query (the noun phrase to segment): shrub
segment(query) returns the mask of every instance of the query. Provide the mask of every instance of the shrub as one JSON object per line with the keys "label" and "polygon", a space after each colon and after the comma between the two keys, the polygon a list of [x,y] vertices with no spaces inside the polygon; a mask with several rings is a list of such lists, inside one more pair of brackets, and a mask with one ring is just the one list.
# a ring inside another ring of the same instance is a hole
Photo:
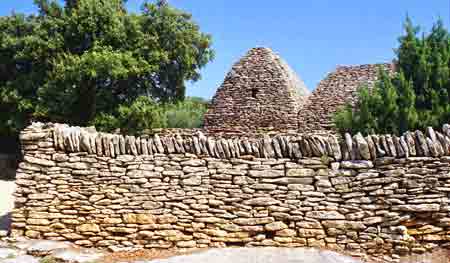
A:
{"label": "shrub", "polygon": [[141,96],[130,105],[120,105],[115,114],[101,114],[94,120],[92,124],[102,131],[106,131],[111,132],[118,128],[122,132],[133,134],[137,134],[141,133],[145,130],[157,128],[196,128],[201,127],[203,120],[203,116],[207,109],[206,102],[196,99],[187,98],[185,101],[174,103],[159,103],[146,96]]}

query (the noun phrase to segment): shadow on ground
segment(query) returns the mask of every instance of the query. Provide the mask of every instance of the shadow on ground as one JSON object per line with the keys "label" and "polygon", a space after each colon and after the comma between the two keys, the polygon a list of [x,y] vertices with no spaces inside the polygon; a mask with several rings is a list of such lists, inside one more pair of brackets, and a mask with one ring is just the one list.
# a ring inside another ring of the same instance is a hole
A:
{"label": "shadow on ground", "polygon": [[5,232],[10,230],[11,222],[11,213],[14,207],[14,194],[16,186],[14,180],[10,180],[0,179],[0,232]]}
{"label": "shadow on ground", "polygon": [[0,215],[0,231],[7,231],[9,232],[11,224],[11,213],[6,213],[8,214]]}

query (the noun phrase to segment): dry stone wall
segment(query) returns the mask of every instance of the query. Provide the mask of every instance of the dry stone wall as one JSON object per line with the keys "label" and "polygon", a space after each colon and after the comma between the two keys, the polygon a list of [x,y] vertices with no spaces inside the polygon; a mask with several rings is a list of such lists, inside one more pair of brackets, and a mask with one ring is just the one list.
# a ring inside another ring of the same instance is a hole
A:
{"label": "dry stone wall", "polygon": [[346,135],[342,138],[313,136],[265,136],[258,138],[240,138],[228,139],[207,137],[201,133],[187,137],[172,135],[168,136],[136,137],[97,133],[94,129],[73,127],[65,125],[36,123],[24,130],[21,135],[24,158],[17,171],[16,207],[12,215],[14,235],[57,240],[68,240],[83,246],[165,248],[244,246],[322,247],[348,251],[355,255],[368,254],[393,258],[410,253],[422,253],[437,246],[449,245],[450,239],[450,125],[445,125],[441,133],[433,130],[409,132],[400,137],[388,135],[378,136]]}

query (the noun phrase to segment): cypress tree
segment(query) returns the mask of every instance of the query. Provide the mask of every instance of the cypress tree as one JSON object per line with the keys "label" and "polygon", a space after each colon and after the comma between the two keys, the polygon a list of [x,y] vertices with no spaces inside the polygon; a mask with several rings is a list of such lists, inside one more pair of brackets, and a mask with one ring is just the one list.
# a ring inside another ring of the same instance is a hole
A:
{"label": "cypress tree", "polygon": [[[359,89],[359,102],[354,109],[347,105],[344,110],[338,112],[335,121],[337,128],[342,131],[362,132],[393,133],[398,134],[408,130],[418,128],[422,129],[428,126],[437,127],[448,121],[450,116],[450,36],[441,19],[437,21],[428,35],[418,36],[420,29],[412,24],[411,20],[408,16],[405,23],[405,34],[399,38],[400,45],[396,51],[396,65],[397,73],[391,76],[384,72],[380,72],[379,80],[370,93],[365,89]],[[351,110],[352,114],[347,113]]]}
{"label": "cypress tree", "polygon": [[403,132],[412,129],[416,128],[418,119],[418,115],[415,106],[416,98],[414,90],[412,81],[406,79],[404,73],[400,72],[396,81],[395,85],[398,90],[398,128],[400,132]]}
{"label": "cypress tree", "polygon": [[397,133],[399,129],[397,119],[398,121],[398,107],[397,102],[398,96],[397,91],[392,81],[387,72],[381,70],[380,75],[380,80],[374,88],[379,92],[381,98],[383,98],[383,104],[376,108],[377,112],[379,125],[378,126],[380,131],[384,133]]}

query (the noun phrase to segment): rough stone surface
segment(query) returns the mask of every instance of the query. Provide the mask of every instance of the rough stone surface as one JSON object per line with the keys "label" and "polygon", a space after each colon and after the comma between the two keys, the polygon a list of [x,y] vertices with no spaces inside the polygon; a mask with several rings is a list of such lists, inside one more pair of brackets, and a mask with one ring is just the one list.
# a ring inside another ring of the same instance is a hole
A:
{"label": "rough stone surface", "polygon": [[223,83],[213,98],[211,107],[205,116],[204,123],[206,128],[211,129],[240,128],[276,127],[278,129],[297,129],[297,114],[304,103],[309,92],[304,83],[287,64],[277,55],[271,50],[267,48],[255,48],[250,50],[246,56],[236,63],[226,77]]}
{"label": "rough stone surface", "polygon": [[[450,225],[450,157],[433,154],[423,143],[428,140],[435,144],[447,141],[437,134],[434,142],[431,133],[413,132],[405,141],[411,147],[411,137],[420,150],[414,157],[401,157],[390,149],[385,136],[372,136],[377,157],[369,154],[363,136],[347,137],[351,141],[339,146],[343,160],[335,159],[334,149],[326,146],[321,136],[304,136],[292,137],[284,144],[274,144],[273,140],[281,141],[282,136],[255,138],[220,139],[199,134],[189,137],[178,138],[185,146],[183,154],[166,146],[172,135],[152,137],[160,144],[148,155],[136,144],[150,138],[124,139],[124,153],[120,149],[112,155],[105,150],[102,137],[111,138],[108,134],[86,133],[84,129],[57,124],[43,124],[35,123],[22,132],[23,138],[39,138],[22,142],[24,159],[17,170],[16,206],[12,214],[12,235],[57,241],[69,241],[79,246],[118,249],[125,247],[148,248],[198,248],[234,246],[283,247],[317,247],[347,251],[351,253],[395,257],[446,245],[449,241]],[[23,245],[32,255],[47,255],[54,247],[52,241],[45,243]],[[94,141],[89,150],[86,142],[80,149],[78,142],[88,141],[82,136],[100,136],[102,140]],[[296,144],[302,153],[301,157],[292,156],[287,150],[291,144]],[[204,152],[202,141],[215,141],[215,146]],[[350,143],[355,150],[353,161],[346,148]],[[250,147],[232,147],[235,141],[237,145],[253,145],[249,154]],[[27,136],[31,133],[48,134],[48,136]],[[445,130],[441,136],[449,138]]]}
{"label": "rough stone surface", "polygon": [[366,64],[368,65],[348,66],[339,66],[336,70],[328,75],[325,79],[320,82],[318,86],[308,98],[306,103],[299,113],[298,121],[299,125],[298,127],[300,132],[314,132],[325,133],[328,131],[333,131],[333,116],[336,111],[347,103],[354,104],[357,100],[357,92],[358,87],[365,84],[372,88],[378,77],[378,68],[382,67],[390,73],[393,72],[393,64]]}

